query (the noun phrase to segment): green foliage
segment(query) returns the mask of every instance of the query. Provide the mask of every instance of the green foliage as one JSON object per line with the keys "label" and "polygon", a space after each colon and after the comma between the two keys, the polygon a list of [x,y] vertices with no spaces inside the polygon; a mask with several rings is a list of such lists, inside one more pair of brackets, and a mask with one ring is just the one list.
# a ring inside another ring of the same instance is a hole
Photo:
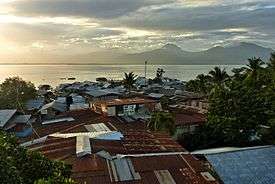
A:
{"label": "green foliage", "polygon": [[35,87],[31,82],[27,82],[18,77],[11,77],[13,78],[8,78],[1,84],[0,85],[0,99],[1,103],[0,104],[0,108],[23,108],[25,103],[27,100],[35,98],[37,95]]}
{"label": "green foliage", "polygon": [[162,84],[162,81],[163,75],[165,72],[162,68],[158,68],[156,73],[156,77],[153,79],[153,83],[157,83]]}
{"label": "green foliage", "polygon": [[209,72],[210,78],[211,76],[210,80],[215,84],[221,85],[224,82],[229,78],[229,75],[226,73],[225,69],[222,69],[218,67],[214,67],[214,69]]}
{"label": "green foliage", "polygon": [[169,98],[165,96],[164,96],[160,98],[160,102],[163,109],[167,110],[169,106]]}
{"label": "green foliage", "polygon": [[173,117],[170,113],[164,112],[155,112],[154,114],[153,112],[151,119],[147,125],[148,126],[150,130],[155,131],[166,131],[170,133],[171,134],[173,134],[175,130],[175,126]]}
{"label": "green foliage", "polygon": [[[19,146],[15,137],[7,133],[1,131],[0,134],[0,180],[2,184],[32,184],[36,181],[41,180],[50,181],[69,181],[67,178],[70,176],[71,172],[70,173],[71,167],[66,165],[62,162],[52,161],[43,156],[39,152],[29,151],[24,148]],[[60,182],[58,183],[64,183]]]}
{"label": "green foliage", "polygon": [[136,81],[137,76],[132,72],[128,73],[124,73],[124,76],[123,83],[125,87],[128,91],[129,93],[131,90],[134,86],[134,84]]}
{"label": "green foliage", "polygon": [[[182,138],[190,142],[186,144],[192,149],[198,149],[221,146],[249,146],[253,145],[274,143],[275,137],[274,133],[275,125],[274,121],[275,117],[275,79],[274,75],[275,71],[272,63],[274,59],[274,54],[266,67],[261,59],[257,58],[250,58],[246,67],[233,70],[234,75],[229,77],[224,71],[222,71],[216,68],[210,72],[211,78],[209,86],[212,86],[212,90],[208,95],[209,105],[207,122],[192,138],[188,137]],[[270,127],[271,131],[263,131],[262,124],[266,127]]]}
{"label": "green foliage", "polygon": [[214,88],[223,84],[229,79],[229,75],[227,74],[225,70],[218,67],[214,67],[214,69],[209,72],[209,75],[207,75],[201,74],[197,76],[195,80],[189,80],[191,81],[187,82],[186,87],[188,91],[196,92],[205,95],[209,95],[210,93]]}

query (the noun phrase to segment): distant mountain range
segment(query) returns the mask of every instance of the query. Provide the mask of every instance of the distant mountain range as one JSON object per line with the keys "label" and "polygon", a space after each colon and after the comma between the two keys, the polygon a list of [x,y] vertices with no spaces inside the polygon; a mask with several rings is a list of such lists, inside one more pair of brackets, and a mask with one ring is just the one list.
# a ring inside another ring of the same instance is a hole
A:
{"label": "distant mountain range", "polygon": [[30,64],[35,62],[38,64],[44,63],[47,64],[79,64],[143,64],[147,60],[149,64],[167,64],[174,65],[172,64],[183,65],[193,65],[198,64],[202,65],[213,64],[245,64],[248,58],[255,57],[259,57],[266,61],[269,59],[271,52],[275,52],[270,48],[263,47],[252,43],[240,42],[239,44],[223,47],[219,46],[211,48],[207,50],[196,52],[185,51],[176,45],[172,44],[167,44],[162,47],[158,49],[153,50],[139,53],[129,54],[120,52],[116,50],[107,50],[98,52],[94,52],[86,54],[76,55],[70,55],[58,56],[52,55],[34,56],[13,62],[16,64],[21,63],[25,63]]}
{"label": "distant mountain range", "polygon": [[264,60],[268,60],[270,56],[270,53],[274,51],[274,50],[250,43],[242,42],[237,45],[227,46],[229,47],[223,47],[219,46],[211,48],[210,49],[198,52],[191,52],[185,51],[176,45],[172,44],[166,44],[161,48],[154,50],[140,53],[130,54],[124,55],[119,57],[121,61],[127,61],[133,63],[143,63],[146,59],[152,64],[244,64],[248,58],[255,57],[259,57]]}

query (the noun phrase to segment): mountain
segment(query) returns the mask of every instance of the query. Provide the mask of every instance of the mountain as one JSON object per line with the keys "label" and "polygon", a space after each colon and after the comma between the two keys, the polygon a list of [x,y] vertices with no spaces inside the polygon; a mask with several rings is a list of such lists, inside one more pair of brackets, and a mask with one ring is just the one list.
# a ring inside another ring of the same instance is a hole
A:
{"label": "mountain", "polygon": [[[197,52],[193,52],[185,51],[176,45],[172,44],[167,44],[162,47],[158,49],[153,50],[139,53],[129,54],[121,52],[117,49],[107,50],[98,51],[85,54],[73,55],[57,55],[33,55],[28,58],[13,59],[14,63],[35,63],[33,62],[41,63],[56,64],[60,63],[77,64],[143,64],[147,59],[150,64],[164,64],[191,65],[198,64],[202,65],[213,64],[245,64],[248,58],[255,57],[259,57],[266,61],[269,59],[271,52],[274,52],[274,50],[257,45],[252,43],[241,42],[237,44],[224,47],[218,46],[210,48],[210,49]],[[3,61],[7,61],[7,59],[0,59]]]}
{"label": "mountain", "polygon": [[181,48],[173,44],[167,44],[162,47],[158,49],[153,50],[140,53],[131,54],[123,55],[118,59],[123,62],[138,63],[143,63],[146,59],[152,64],[244,64],[248,58],[255,57],[260,57],[264,60],[268,60],[270,56],[270,53],[274,51],[273,49],[267,48],[251,43],[242,42],[238,44],[225,47],[217,46],[204,51],[196,52],[190,52],[182,50]]}

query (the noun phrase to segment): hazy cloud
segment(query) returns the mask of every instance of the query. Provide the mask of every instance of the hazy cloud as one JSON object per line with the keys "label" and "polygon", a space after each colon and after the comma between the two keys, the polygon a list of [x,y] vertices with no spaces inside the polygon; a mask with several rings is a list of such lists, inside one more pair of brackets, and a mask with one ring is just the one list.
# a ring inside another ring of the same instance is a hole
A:
{"label": "hazy cloud", "polygon": [[16,13],[26,15],[31,15],[62,16],[79,16],[84,17],[103,18],[107,19],[122,16],[135,11],[143,7],[153,5],[157,5],[166,4],[172,1],[166,0],[24,0],[22,1],[16,1],[11,5],[14,9]]}
{"label": "hazy cloud", "polygon": [[0,14],[0,42],[0,48],[5,48],[4,42],[11,45],[30,47],[47,50],[81,52],[89,52],[97,48],[118,48],[127,51],[134,52],[157,48],[168,42],[177,44],[187,50],[199,50],[208,48],[218,44],[223,45],[241,41],[254,42],[266,46],[275,48],[275,4],[274,0],[10,0],[5,0],[5,3],[1,3]]}

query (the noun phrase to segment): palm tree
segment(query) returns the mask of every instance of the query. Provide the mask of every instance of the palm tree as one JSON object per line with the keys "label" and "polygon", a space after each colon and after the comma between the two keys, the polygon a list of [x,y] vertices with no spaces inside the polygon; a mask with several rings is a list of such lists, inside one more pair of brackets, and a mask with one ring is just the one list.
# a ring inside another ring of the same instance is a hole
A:
{"label": "palm tree", "polygon": [[155,131],[166,131],[170,133],[171,134],[173,134],[175,129],[174,119],[172,115],[170,113],[162,112],[155,112],[154,114],[153,112],[151,119],[148,123],[147,126],[150,130]]}
{"label": "palm tree", "polygon": [[227,80],[229,76],[225,70],[226,69],[220,69],[222,68],[215,66],[217,67],[213,67],[215,68],[209,72],[209,74],[213,83],[219,85],[220,85]]}
{"label": "palm tree", "polygon": [[271,56],[269,61],[270,61],[268,64],[269,67],[273,70],[275,70],[275,52],[271,53]]}
{"label": "palm tree", "polygon": [[260,70],[262,69],[262,65],[265,63],[259,58],[256,58],[255,57],[248,59],[248,61],[249,62],[246,66],[248,67],[246,69],[248,74],[253,78],[255,78]]}
{"label": "palm tree", "polygon": [[128,91],[130,93],[131,90],[134,86],[134,84],[136,81],[137,76],[132,72],[128,73],[124,73],[124,76],[123,83],[125,87]]}

